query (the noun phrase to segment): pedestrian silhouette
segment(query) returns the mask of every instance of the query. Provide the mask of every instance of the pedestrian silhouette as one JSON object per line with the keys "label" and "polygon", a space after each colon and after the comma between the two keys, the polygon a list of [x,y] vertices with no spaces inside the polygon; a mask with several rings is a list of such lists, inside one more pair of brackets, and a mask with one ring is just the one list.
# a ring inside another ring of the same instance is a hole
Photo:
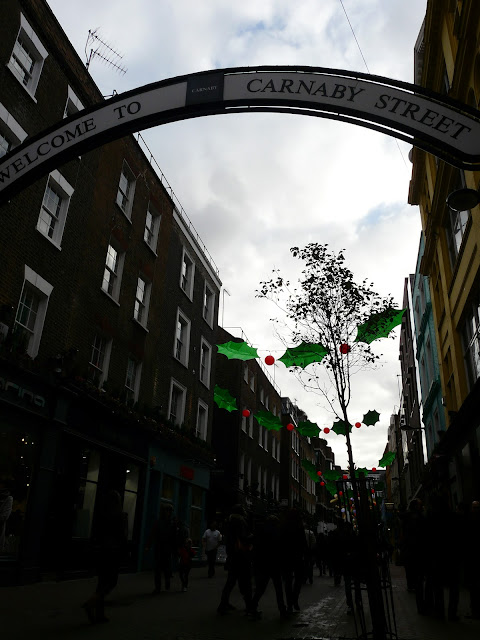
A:
{"label": "pedestrian silhouette", "polygon": [[218,532],[216,521],[214,519],[210,524],[210,525],[203,534],[202,541],[203,548],[207,557],[208,573],[209,579],[215,575],[215,566],[219,544],[222,540],[222,536],[219,530]]}
{"label": "pedestrian silhouette", "polygon": [[178,547],[178,529],[176,523],[173,518],[173,506],[170,504],[161,504],[159,517],[154,524],[149,536],[145,549],[148,552],[153,544],[154,550],[154,587],[153,594],[157,594],[161,592],[162,580],[163,575],[165,589],[169,591],[173,569],[173,560],[177,553]]}
{"label": "pedestrian silhouette", "polygon": [[283,552],[282,557],[283,571],[287,609],[290,614],[293,610],[300,611],[299,600],[301,589],[305,574],[305,570],[308,553],[307,542],[300,512],[296,509],[292,508],[286,512],[283,528]]}

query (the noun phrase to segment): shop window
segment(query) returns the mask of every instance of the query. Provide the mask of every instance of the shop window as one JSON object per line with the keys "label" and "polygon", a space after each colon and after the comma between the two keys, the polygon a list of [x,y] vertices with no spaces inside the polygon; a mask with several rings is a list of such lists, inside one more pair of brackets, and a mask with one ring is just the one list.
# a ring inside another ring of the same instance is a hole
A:
{"label": "shop window", "polygon": [[128,540],[132,540],[135,518],[140,470],[138,465],[132,464],[128,464],[126,471],[126,477],[124,491],[123,512],[127,514],[128,520]]}
{"label": "shop window", "polygon": [[90,538],[91,534],[94,510],[97,492],[100,461],[100,454],[98,450],[85,448],[81,451],[80,470],[80,482],[77,497],[75,503],[74,518],[72,532],[73,538],[82,538],[86,539]]}

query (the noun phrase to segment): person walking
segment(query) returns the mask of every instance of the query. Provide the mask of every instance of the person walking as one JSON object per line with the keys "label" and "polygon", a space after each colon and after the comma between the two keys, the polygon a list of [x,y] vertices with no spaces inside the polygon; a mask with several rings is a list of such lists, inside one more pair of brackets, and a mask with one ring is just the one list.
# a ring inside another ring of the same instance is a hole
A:
{"label": "person walking", "polygon": [[214,519],[210,524],[209,528],[207,528],[202,537],[202,543],[204,551],[207,557],[208,577],[211,578],[215,575],[215,567],[218,549],[219,545],[222,540],[222,536],[220,532],[217,528],[217,524]]}
{"label": "person walking", "polygon": [[287,511],[283,529],[283,577],[285,589],[287,612],[300,611],[299,601],[299,597],[305,573],[305,567],[308,548],[301,516],[297,509],[293,508]]}
{"label": "person walking", "polygon": [[159,517],[155,523],[146,544],[145,550],[148,551],[153,544],[154,548],[154,586],[153,595],[161,593],[162,574],[163,575],[165,589],[169,591],[171,582],[173,565],[173,558],[178,549],[178,542],[177,527],[173,517],[173,506],[165,503],[161,505]]}
{"label": "person walking", "polygon": [[233,508],[228,520],[226,534],[226,545],[227,559],[225,567],[227,571],[227,579],[222,591],[220,603],[217,609],[217,613],[222,615],[234,608],[230,602],[230,596],[237,582],[245,602],[247,615],[252,613],[251,552],[253,548],[251,533],[246,522],[246,512],[242,505],[237,504]]}
{"label": "person walking", "polygon": [[117,584],[121,559],[126,547],[128,532],[128,515],[122,511],[122,505],[120,493],[115,490],[111,490],[107,493],[99,521],[96,535],[97,571],[98,578],[95,593],[82,605],[88,618],[91,623],[108,622],[104,612],[105,598]]}
{"label": "person walking", "polygon": [[415,594],[417,610],[421,614],[425,613],[426,608],[424,583],[426,570],[426,528],[427,524],[423,512],[423,504],[420,499],[415,499],[410,502],[408,510],[403,516],[401,522],[400,545],[401,558],[404,565],[407,584],[407,590]]}
{"label": "person walking", "polygon": [[1,478],[0,481],[0,553],[6,550],[6,523],[12,512],[13,498],[8,486],[8,482],[6,478]]}
{"label": "person walking", "polygon": [[196,556],[196,551],[192,547],[192,542],[191,538],[187,538],[183,544],[179,547],[178,552],[179,559],[178,570],[183,592],[187,592],[189,575],[192,566],[192,558]]}
{"label": "person walking", "polygon": [[275,591],[277,604],[279,611],[281,617],[286,617],[287,613],[284,596],[282,578],[281,565],[280,561],[283,552],[282,543],[282,537],[279,518],[274,515],[269,515],[264,524],[257,529],[254,535],[254,541],[253,560],[255,579],[255,589],[252,601],[252,617],[259,618],[262,612],[257,610],[261,598],[266,590],[269,581],[271,578]]}
{"label": "person walking", "polygon": [[313,573],[316,557],[317,550],[316,549],[317,541],[315,535],[305,522],[304,526],[305,534],[307,545],[307,549],[305,563],[305,583],[313,584]]}

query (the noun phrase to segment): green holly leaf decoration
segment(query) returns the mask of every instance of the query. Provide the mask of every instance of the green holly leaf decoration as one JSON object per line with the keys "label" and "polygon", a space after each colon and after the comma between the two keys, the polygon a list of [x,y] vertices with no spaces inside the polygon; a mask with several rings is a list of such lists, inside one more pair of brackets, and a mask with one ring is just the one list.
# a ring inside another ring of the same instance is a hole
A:
{"label": "green holly leaf decoration", "polygon": [[333,424],[332,429],[337,435],[346,435],[348,431],[349,434],[350,433],[352,429],[352,425],[346,421],[338,420]]}
{"label": "green holly leaf decoration", "polygon": [[220,388],[218,385],[215,385],[214,390],[214,400],[219,408],[223,408],[230,412],[237,410],[236,399],[230,394],[228,390]]}
{"label": "green holly leaf decoration", "polygon": [[386,467],[392,464],[395,459],[397,453],[393,452],[388,452],[384,454],[384,455],[381,459],[378,464],[378,467]]}
{"label": "green holly leaf decoration", "polygon": [[259,357],[256,349],[252,347],[248,346],[247,342],[238,342],[230,341],[222,344],[218,345],[217,344],[218,352],[224,355],[229,359],[237,359],[245,361],[252,359]]}
{"label": "green holly leaf decoration", "polygon": [[319,362],[330,352],[320,344],[306,343],[303,342],[296,347],[290,348],[278,359],[284,363],[286,367],[297,366],[303,368],[314,362]]}
{"label": "green holly leaf decoration", "polygon": [[377,313],[371,315],[366,322],[358,326],[357,333],[356,342],[364,342],[368,344],[379,338],[387,337],[392,330],[401,323],[403,315],[406,309],[399,310],[393,308],[389,308],[381,312]]}
{"label": "green holly leaf decoration", "polygon": [[263,410],[256,413],[255,417],[258,423],[263,426],[268,430],[272,430],[279,431],[283,426],[279,417],[275,416],[270,412],[265,410]]}
{"label": "green holly leaf decoration", "polygon": [[375,424],[379,421],[380,415],[377,411],[373,410],[369,410],[363,417],[362,421],[366,426],[370,426]]}
{"label": "green holly leaf decoration", "polygon": [[366,478],[368,474],[368,470],[365,468],[355,469],[355,476],[356,478],[360,478],[360,474],[363,474]]}
{"label": "green holly leaf decoration", "polygon": [[320,480],[319,475],[318,477],[315,465],[308,460],[304,458],[301,462],[301,466],[305,469],[306,472],[314,482],[319,482]]}
{"label": "green holly leaf decoration", "polygon": [[317,437],[321,430],[318,425],[309,421],[299,422],[297,430],[300,434],[304,436]]}
{"label": "green holly leaf decoration", "polygon": [[339,472],[334,470],[325,470],[323,473],[323,477],[328,481],[334,482],[342,477],[342,474],[339,474]]}
{"label": "green holly leaf decoration", "polygon": [[338,490],[335,482],[327,481],[325,486],[326,490],[331,494],[329,495],[335,496],[336,493],[337,495]]}

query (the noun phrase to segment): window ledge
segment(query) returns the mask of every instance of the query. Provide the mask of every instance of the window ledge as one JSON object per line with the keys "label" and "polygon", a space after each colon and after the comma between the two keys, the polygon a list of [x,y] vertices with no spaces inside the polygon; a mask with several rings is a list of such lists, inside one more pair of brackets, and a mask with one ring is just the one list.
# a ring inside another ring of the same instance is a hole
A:
{"label": "window ledge", "polygon": [[179,363],[183,365],[187,370],[188,368],[188,362],[186,362],[186,363],[181,360],[174,355],[173,356],[174,360]]}
{"label": "window ledge", "polygon": [[204,321],[205,321],[209,328],[213,330],[213,321],[208,320],[204,315],[203,317]]}
{"label": "window ledge", "polygon": [[[116,200],[115,201],[115,205],[117,208],[122,214],[130,224],[133,224],[131,219],[131,215],[130,218],[129,216],[120,206]],[[129,213],[131,214],[131,212]]]}
{"label": "window ledge", "polygon": [[193,291],[191,297],[179,284],[179,287],[184,294],[190,302],[193,302]]}
{"label": "window ledge", "polygon": [[148,248],[150,251],[155,257],[156,259],[158,256],[158,254],[154,248],[144,239],[144,243]]}
{"label": "window ledge", "polygon": [[42,232],[37,226],[36,229],[40,235],[56,248],[57,250],[62,251],[62,248],[60,244],[53,240]]}
{"label": "window ledge", "polygon": [[116,306],[120,307],[120,305],[118,301],[114,298],[107,292],[102,288],[101,289],[102,293],[113,302]]}
{"label": "window ledge", "polygon": [[5,66],[9,69],[10,72],[20,85],[34,102],[37,103],[37,99],[35,97],[30,91],[27,86],[24,85],[10,65],[10,61],[8,62],[7,62]]}
{"label": "window ledge", "polygon": [[135,324],[136,325],[141,328],[147,333],[149,333],[149,331],[147,327],[136,319],[137,318],[132,318],[132,319]]}
{"label": "window ledge", "polygon": [[207,389],[210,390],[210,384],[205,382],[201,379],[200,380],[201,384]]}

